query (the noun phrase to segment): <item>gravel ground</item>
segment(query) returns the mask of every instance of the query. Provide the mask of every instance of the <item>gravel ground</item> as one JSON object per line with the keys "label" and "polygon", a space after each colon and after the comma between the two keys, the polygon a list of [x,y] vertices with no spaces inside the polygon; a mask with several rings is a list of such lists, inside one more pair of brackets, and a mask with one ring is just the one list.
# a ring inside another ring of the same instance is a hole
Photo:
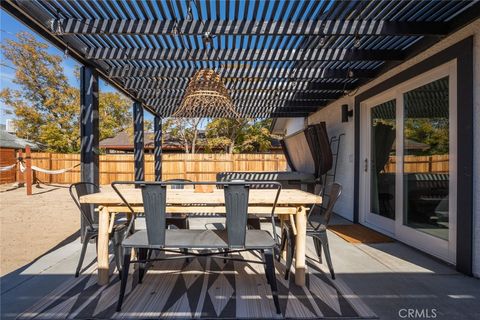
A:
{"label": "gravel ground", "polygon": [[67,185],[33,186],[33,196],[27,196],[25,188],[16,188],[12,185],[1,185],[0,191],[0,276],[5,275],[31,262],[47,252],[71,236],[78,232],[80,223],[80,215],[69,195]]}

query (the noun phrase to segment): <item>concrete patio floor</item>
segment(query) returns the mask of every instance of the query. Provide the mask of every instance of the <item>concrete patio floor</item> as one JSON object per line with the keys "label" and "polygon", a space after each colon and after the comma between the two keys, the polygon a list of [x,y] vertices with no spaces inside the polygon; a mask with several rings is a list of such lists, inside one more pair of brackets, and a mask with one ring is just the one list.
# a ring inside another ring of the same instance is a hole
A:
{"label": "concrete patio floor", "polygon": [[[329,232],[330,246],[332,251],[334,267],[339,280],[345,282],[354,294],[360,298],[381,319],[398,319],[423,318],[450,319],[480,319],[480,280],[457,273],[454,268],[398,242],[377,244],[351,244]],[[79,239],[74,236],[67,239],[59,246],[29,264],[6,275],[1,278],[1,319],[12,319],[25,310],[65,281],[72,278],[79,255],[80,245]],[[219,218],[192,218],[192,228],[203,228],[205,223],[218,221]],[[95,250],[93,244],[89,249],[85,265],[94,262]],[[64,189],[58,189],[49,194],[65,197]],[[342,224],[350,222],[335,216],[333,224]],[[309,238],[308,245],[313,253],[313,242]],[[328,273],[325,264],[323,264],[324,271]],[[76,215],[74,211],[68,214]]]}

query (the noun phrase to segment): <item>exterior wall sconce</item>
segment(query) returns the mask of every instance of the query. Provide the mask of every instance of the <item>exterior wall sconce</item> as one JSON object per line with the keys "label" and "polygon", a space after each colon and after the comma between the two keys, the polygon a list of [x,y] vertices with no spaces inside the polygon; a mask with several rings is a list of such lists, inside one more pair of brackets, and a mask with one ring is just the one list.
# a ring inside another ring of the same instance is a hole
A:
{"label": "exterior wall sconce", "polygon": [[341,106],[342,110],[342,123],[344,123],[348,122],[348,118],[350,117],[353,117],[353,110],[348,110],[348,104],[344,104]]}

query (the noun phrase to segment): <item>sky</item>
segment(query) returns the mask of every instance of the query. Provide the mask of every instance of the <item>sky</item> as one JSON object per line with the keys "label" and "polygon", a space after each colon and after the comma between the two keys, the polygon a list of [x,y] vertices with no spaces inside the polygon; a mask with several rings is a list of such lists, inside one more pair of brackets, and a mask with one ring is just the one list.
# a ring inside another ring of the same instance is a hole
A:
{"label": "sky", "polygon": [[[49,45],[48,53],[64,56],[64,52],[58,49],[49,43],[39,35],[8,14],[4,10],[0,9],[0,43],[4,44],[7,39],[16,40],[16,34],[20,32],[28,32],[34,35],[36,39]],[[0,52],[0,90],[6,88],[15,89],[19,89],[21,88],[12,81],[15,79],[15,69],[12,67],[6,67],[11,64],[6,61],[2,54]],[[74,73],[75,67],[81,65],[71,57],[67,57],[62,64],[66,76],[72,86],[79,87],[79,80],[75,78]],[[8,110],[13,110],[9,107],[0,102],[0,124],[5,124],[7,119],[13,118],[15,115],[8,114]],[[102,92],[110,92],[117,90],[110,86],[100,79],[99,84],[99,90]],[[151,116],[146,112],[145,118],[150,120]]]}

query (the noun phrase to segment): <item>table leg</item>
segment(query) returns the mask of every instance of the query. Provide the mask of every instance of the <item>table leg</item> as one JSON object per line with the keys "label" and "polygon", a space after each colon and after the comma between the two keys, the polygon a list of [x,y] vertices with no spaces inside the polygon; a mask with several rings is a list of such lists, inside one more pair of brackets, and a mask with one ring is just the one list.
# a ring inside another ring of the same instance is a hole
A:
{"label": "table leg", "polygon": [[109,227],[110,215],[109,211],[107,207],[102,207],[99,212],[98,241],[97,255],[98,267],[98,279],[97,281],[99,285],[104,285],[108,284],[109,278]]}
{"label": "table leg", "polygon": [[307,220],[306,209],[304,206],[300,206],[295,216],[295,222],[297,230],[297,233],[295,237],[296,241],[295,254],[295,283],[300,286],[305,286],[305,278],[306,266],[305,262],[306,256],[306,228]]}

